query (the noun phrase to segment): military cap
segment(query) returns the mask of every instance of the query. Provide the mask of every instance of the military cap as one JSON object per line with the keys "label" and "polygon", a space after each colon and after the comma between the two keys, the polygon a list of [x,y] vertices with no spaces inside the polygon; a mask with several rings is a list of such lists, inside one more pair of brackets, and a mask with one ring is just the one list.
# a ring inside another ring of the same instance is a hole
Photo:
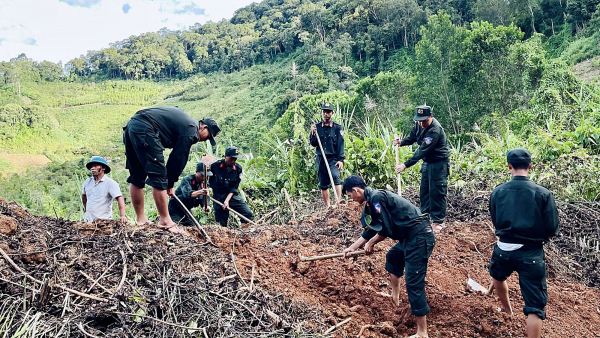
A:
{"label": "military cap", "polygon": [[[196,172],[204,173],[204,163],[202,162],[198,162],[196,168]],[[207,176],[213,176],[213,175],[209,168],[207,168]]]}
{"label": "military cap", "polygon": [[362,227],[365,228],[367,227],[377,232],[381,231],[382,229],[382,223],[380,222],[376,222],[378,223],[374,224],[373,225],[371,215],[365,213],[366,209],[371,207],[369,207],[366,203],[362,210],[361,221]]}
{"label": "military cap", "polygon": [[205,118],[199,121],[206,125],[208,129],[210,134],[209,139],[212,146],[216,146],[216,140],[215,142],[214,137],[218,136],[221,130],[217,123],[215,119],[209,118]]}
{"label": "military cap", "polygon": [[322,111],[323,110],[333,111],[334,109],[334,108],[332,104],[327,102],[324,102],[322,106],[321,107]]}
{"label": "military cap", "polygon": [[430,106],[425,105],[421,105],[421,106],[416,107],[414,120],[417,121],[421,121],[426,119],[432,115],[432,110]]}
{"label": "military cap", "polygon": [[507,162],[512,164],[513,163],[531,163],[531,154],[528,150],[520,148],[514,148],[516,149],[512,149],[507,152]]}
{"label": "military cap", "polygon": [[93,164],[102,164],[105,168],[105,172],[106,174],[110,173],[111,169],[106,159],[102,157],[98,156],[93,156],[90,161],[86,164],[86,167],[89,171],[90,170]]}
{"label": "military cap", "polygon": [[236,147],[228,147],[225,152],[225,156],[233,157],[236,158],[240,158],[242,155],[240,153],[238,148]]}

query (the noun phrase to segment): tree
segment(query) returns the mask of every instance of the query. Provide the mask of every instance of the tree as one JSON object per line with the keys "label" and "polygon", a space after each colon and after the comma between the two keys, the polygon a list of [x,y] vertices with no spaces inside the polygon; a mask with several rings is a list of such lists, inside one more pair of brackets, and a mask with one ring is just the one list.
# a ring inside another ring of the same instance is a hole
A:
{"label": "tree", "polygon": [[456,122],[460,117],[462,109],[455,84],[451,80],[451,76],[454,72],[455,65],[453,61],[459,57],[463,52],[464,47],[462,43],[467,34],[467,30],[463,27],[454,25],[451,21],[450,15],[442,12],[435,15],[430,16],[427,24],[420,29],[422,38],[415,47],[415,58],[411,68],[415,69],[416,83],[416,89],[411,94],[412,99],[420,104],[425,102],[435,108],[436,117],[441,120],[443,124],[452,126],[452,130],[457,134],[462,130]]}

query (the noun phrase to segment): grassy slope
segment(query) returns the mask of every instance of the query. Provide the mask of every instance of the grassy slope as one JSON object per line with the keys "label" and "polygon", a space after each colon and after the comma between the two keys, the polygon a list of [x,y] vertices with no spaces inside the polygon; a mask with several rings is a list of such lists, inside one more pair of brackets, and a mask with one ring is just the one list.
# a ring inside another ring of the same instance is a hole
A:
{"label": "grassy slope", "polygon": [[[218,138],[219,144],[225,146],[235,145],[241,147],[246,151],[250,150],[256,152],[260,144],[261,134],[267,131],[269,127],[273,125],[277,118],[271,114],[277,97],[284,94],[287,88],[279,79],[285,78],[285,70],[280,64],[255,66],[232,74],[211,74],[198,80],[198,78],[187,81],[183,94],[166,100],[160,104],[182,107],[195,118],[211,117],[216,119],[222,127],[222,132]],[[200,86],[195,84],[201,82]]]}

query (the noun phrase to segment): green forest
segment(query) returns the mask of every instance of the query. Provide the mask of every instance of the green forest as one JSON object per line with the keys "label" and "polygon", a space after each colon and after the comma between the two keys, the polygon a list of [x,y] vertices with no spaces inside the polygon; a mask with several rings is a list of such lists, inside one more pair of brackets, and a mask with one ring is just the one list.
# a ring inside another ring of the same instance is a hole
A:
{"label": "green forest", "polygon": [[[346,130],[346,161],[342,177],[360,173],[372,187],[395,189],[393,134],[407,135],[413,124],[414,107],[426,103],[445,129],[452,149],[449,189],[458,194],[491,189],[508,179],[505,151],[519,146],[532,151],[534,164],[532,179],[550,189],[562,201],[600,201],[600,83],[600,0],[519,0],[513,3],[501,0],[348,0],[266,0],[237,10],[231,20],[198,24],[183,31],[161,30],[127,38],[63,64],[29,59],[24,53],[0,65],[0,190],[5,198],[15,201],[36,213],[73,219],[82,219],[81,186],[88,174],[85,164],[92,154],[111,157],[112,175],[127,196],[122,127],[139,108],[164,105],[181,106],[194,118],[214,117],[223,129],[215,149],[204,143],[194,145],[185,174],[192,172],[201,154],[207,152],[221,157],[226,146],[234,145],[243,149],[243,190],[250,205],[258,214],[278,207],[287,191],[298,201],[318,199],[314,151],[308,140],[310,124],[320,119],[319,106],[326,100],[337,107],[333,118]],[[45,155],[50,164],[19,168],[7,155]],[[406,186],[418,186],[418,165],[401,174]],[[414,150],[401,147],[400,160],[408,158]],[[127,200],[128,215],[133,221],[134,213]],[[146,205],[149,214],[156,213],[152,204]]]}

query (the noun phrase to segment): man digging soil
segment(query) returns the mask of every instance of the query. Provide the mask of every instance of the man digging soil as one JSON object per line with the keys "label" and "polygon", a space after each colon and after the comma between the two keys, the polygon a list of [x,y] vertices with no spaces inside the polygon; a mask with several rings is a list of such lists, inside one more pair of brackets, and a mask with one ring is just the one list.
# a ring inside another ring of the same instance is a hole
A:
{"label": "man digging soil", "polygon": [[[154,107],[138,111],[129,121],[124,129],[123,140],[126,151],[126,167],[129,171],[130,175],[127,180],[130,185],[131,200],[137,217],[137,223],[148,225],[152,224],[144,213],[144,196],[143,189],[146,184],[150,185],[159,216],[158,227],[180,235],[185,232],[171,219],[168,209],[168,196],[175,196],[174,186],[187,163],[191,147],[195,143],[208,140],[215,146],[214,138],[218,135],[220,129],[216,121],[208,118],[199,121],[195,120],[182,109],[178,107]],[[165,147],[173,149],[165,166],[164,151]]]}
{"label": "man digging soil", "polygon": [[357,175],[353,175],[345,179],[343,186],[344,191],[355,201],[361,203],[365,202],[361,219],[364,230],[360,238],[343,251],[346,258],[352,257],[351,253],[363,246],[366,254],[372,254],[375,244],[382,241],[388,237],[399,242],[387,252],[385,269],[390,273],[390,283],[392,287],[392,301],[395,306],[399,306],[400,280],[406,268],[406,287],[412,314],[416,316],[417,333],[408,338],[428,338],[426,316],[430,309],[427,302],[425,292],[425,279],[428,261],[435,244],[435,240],[428,215],[424,214],[407,200],[396,194],[383,190],[374,190],[367,187],[365,181]]}

